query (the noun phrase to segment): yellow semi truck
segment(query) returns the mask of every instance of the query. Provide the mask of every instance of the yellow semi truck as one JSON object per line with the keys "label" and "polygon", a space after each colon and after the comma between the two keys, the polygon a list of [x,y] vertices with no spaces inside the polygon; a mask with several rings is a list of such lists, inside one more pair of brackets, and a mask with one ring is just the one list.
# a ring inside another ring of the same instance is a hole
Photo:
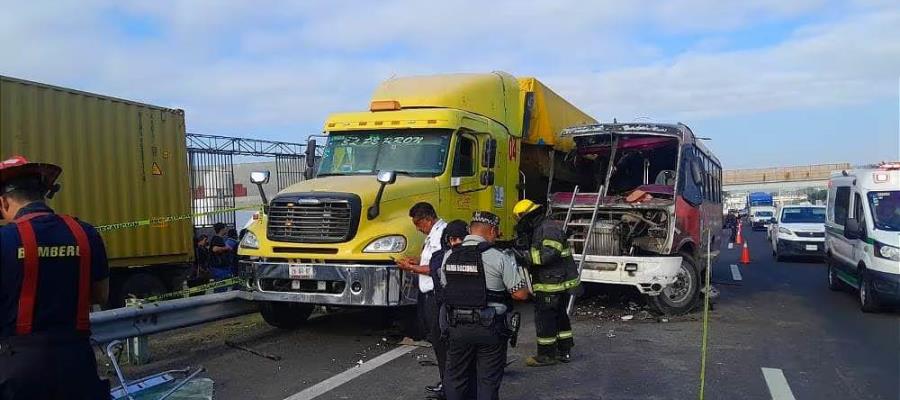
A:
{"label": "yellow semi truck", "polygon": [[[421,200],[433,204],[443,220],[469,219],[475,210],[489,210],[501,216],[502,238],[511,239],[514,225],[510,210],[517,201],[525,197],[546,201],[552,151],[570,151],[575,143],[557,135],[565,127],[597,122],[534,78],[517,78],[502,72],[479,74],[456,74],[388,79],[374,92],[368,111],[331,114],[323,126],[328,139],[318,163],[317,177],[286,188],[273,197],[256,223],[250,226],[240,248],[247,285],[255,300],[262,301],[262,315],[269,324],[282,327],[297,326],[306,320],[314,305],[349,306],[401,306],[415,303],[416,288],[412,277],[395,267],[394,257],[419,253],[424,237],[416,231],[407,214],[410,207]],[[564,165],[555,169],[559,179],[567,174]],[[266,180],[266,174],[259,173],[255,180]]]}

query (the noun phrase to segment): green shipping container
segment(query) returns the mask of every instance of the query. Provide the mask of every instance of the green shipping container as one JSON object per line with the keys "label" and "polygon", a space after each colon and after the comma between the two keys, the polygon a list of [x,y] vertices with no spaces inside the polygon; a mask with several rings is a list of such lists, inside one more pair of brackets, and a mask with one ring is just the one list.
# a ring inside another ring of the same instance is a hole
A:
{"label": "green shipping container", "polygon": [[[58,212],[70,214],[96,226],[141,220],[155,217],[182,216],[190,213],[189,168],[187,164],[184,112],[85,92],[0,76],[0,160],[19,154],[33,161],[57,164],[64,170],[60,178],[61,190],[49,203]],[[182,219],[174,222],[146,225],[103,232],[111,267],[135,267],[192,262],[193,257],[192,240],[193,229],[191,219]]]}

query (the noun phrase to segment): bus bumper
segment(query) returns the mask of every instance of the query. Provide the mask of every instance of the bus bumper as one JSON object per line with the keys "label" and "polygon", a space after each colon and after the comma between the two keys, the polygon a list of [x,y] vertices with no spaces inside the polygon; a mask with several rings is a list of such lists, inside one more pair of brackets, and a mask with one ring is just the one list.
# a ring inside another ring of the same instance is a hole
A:
{"label": "bus bumper", "polygon": [[[643,294],[652,295],[657,295],[667,286],[673,283],[676,279],[682,260],[681,256],[661,257],[640,257],[587,255],[583,267],[581,278],[583,282],[601,283],[633,286]],[[580,262],[581,255],[574,255],[576,263]]]}

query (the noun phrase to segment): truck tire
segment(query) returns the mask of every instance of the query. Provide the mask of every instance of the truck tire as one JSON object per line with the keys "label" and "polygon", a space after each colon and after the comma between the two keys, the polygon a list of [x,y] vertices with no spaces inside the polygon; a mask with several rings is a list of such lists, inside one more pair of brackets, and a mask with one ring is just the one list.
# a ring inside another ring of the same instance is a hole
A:
{"label": "truck tire", "polygon": [[271,326],[282,329],[295,329],[303,325],[308,319],[314,309],[314,305],[306,304],[283,302],[263,302],[260,306],[260,313],[265,321]]}
{"label": "truck tire", "polygon": [[700,299],[700,288],[702,284],[694,259],[690,256],[686,254],[682,254],[681,270],[679,272],[675,282],[671,285],[663,289],[663,292],[656,296],[650,296],[648,303],[654,311],[660,314],[667,315],[681,315],[691,312],[696,306]]}
{"label": "truck tire", "polygon": [[155,295],[166,293],[167,289],[164,281],[154,274],[143,272],[126,275],[117,286],[110,298],[110,306],[114,308],[124,306],[125,299],[130,298],[133,296],[139,298],[146,298]]}
{"label": "truck tire", "polygon": [[880,311],[881,307],[880,301],[878,298],[877,293],[874,289],[871,279],[865,267],[860,267],[860,281],[858,295],[861,310],[865,313],[871,313]]}
{"label": "truck tire", "polygon": [[826,255],[825,260],[826,265],[827,269],[828,288],[833,291],[841,291],[846,288],[846,284],[838,277],[835,268],[833,259],[830,255]]}

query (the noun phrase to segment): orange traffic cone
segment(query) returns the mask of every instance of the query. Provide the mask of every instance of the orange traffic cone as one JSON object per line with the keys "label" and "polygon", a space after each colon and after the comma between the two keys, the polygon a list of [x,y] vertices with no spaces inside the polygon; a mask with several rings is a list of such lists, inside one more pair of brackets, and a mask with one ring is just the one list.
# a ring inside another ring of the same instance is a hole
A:
{"label": "orange traffic cone", "polygon": [[750,261],[751,263],[748,245],[746,242],[743,245],[743,247],[740,259],[740,263],[743,264],[750,264]]}
{"label": "orange traffic cone", "polygon": [[742,225],[739,223],[737,227],[737,232],[735,242],[736,244],[740,245],[744,243],[742,236]]}

